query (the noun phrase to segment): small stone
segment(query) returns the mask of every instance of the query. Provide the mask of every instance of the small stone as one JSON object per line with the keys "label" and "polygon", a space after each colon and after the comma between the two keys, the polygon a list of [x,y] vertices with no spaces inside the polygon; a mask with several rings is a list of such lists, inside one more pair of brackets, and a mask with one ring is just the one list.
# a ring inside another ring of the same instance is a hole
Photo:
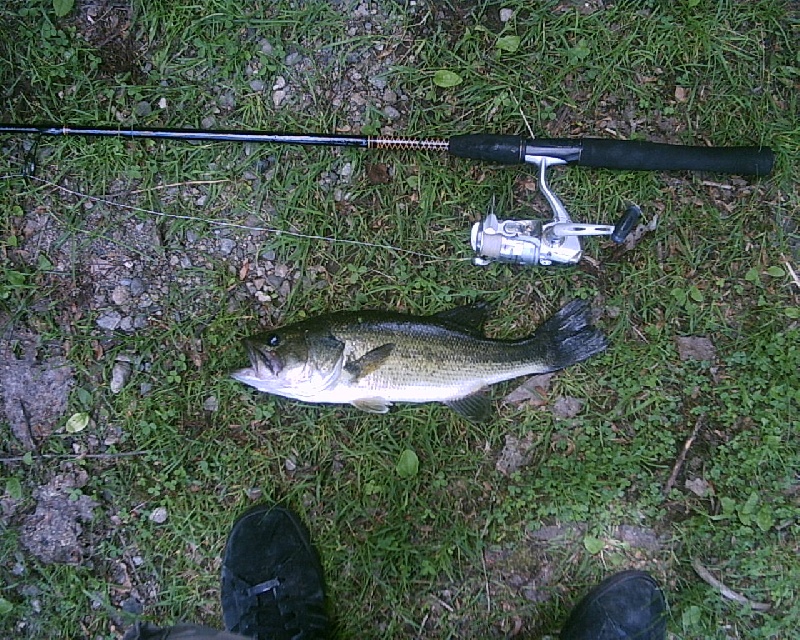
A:
{"label": "small stone", "polygon": [[279,107],[285,99],[287,95],[286,91],[278,90],[273,93],[273,102],[275,107]]}
{"label": "small stone", "polygon": [[690,360],[712,362],[716,359],[716,350],[714,344],[708,337],[700,336],[688,336],[686,337],[676,337],[675,341],[677,345],[680,359],[684,361]]}
{"label": "small stone", "polygon": [[369,79],[369,83],[376,88],[382,90],[386,88],[387,82],[386,78],[380,76],[376,76]]}
{"label": "small stone", "polygon": [[138,277],[133,277],[130,281],[129,287],[131,295],[137,297],[141,295],[145,290],[145,285],[142,279]]}
{"label": "small stone", "polygon": [[162,524],[167,521],[168,517],[168,512],[166,507],[161,506],[154,509],[149,516],[149,520],[157,524]]}
{"label": "small stone", "polygon": [[553,415],[558,419],[568,419],[573,418],[578,415],[584,403],[579,399],[571,397],[559,397],[555,402],[552,411]]}
{"label": "small stone", "polygon": [[714,493],[710,484],[704,478],[692,478],[685,481],[685,487],[694,494],[700,497],[705,497]]}
{"label": "small stone", "polygon": [[129,614],[136,615],[141,615],[144,610],[143,604],[133,597],[129,597],[121,602],[121,609]]}
{"label": "small stone", "polygon": [[130,379],[132,372],[132,365],[128,362],[122,361],[118,361],[113,365],[110,384],[110,389],[113,394],[118,394]]}
{"label": "small stone", "polygon": [[125,305],[129,301],[130,297],[130,292],[128,288],[119,284],[113,291],[111,295],[111,299],[116,305],[121,306]]}
{"label": "small stone", "polygon": [[278,90],[282,89],[286,86],[287,82],[285,78],[284,77],[279,75],[275,79],[275,81],[272,88],[274,90]]}
{"label": "small stone", "polygon": [[294,52],[287,55],[284,61],[286,66],[293,66],[299,62],[301,58],[300,53]]}
{"label": "small stone", "polygon": [[102,329],[110,331],[116,330],[119,326],[122,320],[121,314],[115,311],[111,311],[101,315],[97,320],[97,325]]}
{"label": "small stone", "polygon": [[513,18],[514,14],[514,10],[506,8],[500,10],[499,15],[500,21],[503,23],[507,23]]}
{"label": "small stone", "polygon": [[252,90],[256,92],[262,92],[265,88],[265,83],[259,79],[255,79],[250,82],[249,85]]}
{"label": "small stone", "polygon": [[145,101],[141,101],[136,104],[134,108],[134,112],[137,117],[146,117],[152,114],[152,107],[149,103]]}
{"label": "small stone", "polygon": [[399,119],[401,115],[399,111],[394,107],[388,104],[383,110],[384,115],[390,120],[395,120]]}
{"label": "small stone", "polygon": [[218,410],[219,404],[218,400],[216,396],[209,396],[204,402],[203,406],[204,410],[210,412],[214,412]]}
{"label": "small stone", "polygon": [[223,238],[220,243],[220,250],[223,255],[228,255],[234,250],[236,246],[236,242],[229,238]]}

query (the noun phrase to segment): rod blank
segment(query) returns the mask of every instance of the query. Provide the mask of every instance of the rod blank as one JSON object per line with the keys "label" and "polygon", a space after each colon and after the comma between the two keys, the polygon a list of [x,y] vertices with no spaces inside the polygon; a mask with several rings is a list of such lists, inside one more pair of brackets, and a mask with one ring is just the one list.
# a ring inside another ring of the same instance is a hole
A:
{"label": "rod blank", "polygon": [[523,164],[538,156],[557,158],[568,164],[593,167],[629,170],[678,170],[709,171],[764,176],[770,173],[774,164],[774,152],[767,147],[705,147],[591,138],[575,139],[528,139],[512,135],[474,134],[452,136],[449,140],[433,139],[394,138],[332,134],[302,134],[256,131],[208,130],[163,128],[129,128],[0,124],[0,134],[20,134],[60,136],[112,137],[285,144],[311,146],[327,146],[416,151],[445,151],[455,156],[506,164]]}

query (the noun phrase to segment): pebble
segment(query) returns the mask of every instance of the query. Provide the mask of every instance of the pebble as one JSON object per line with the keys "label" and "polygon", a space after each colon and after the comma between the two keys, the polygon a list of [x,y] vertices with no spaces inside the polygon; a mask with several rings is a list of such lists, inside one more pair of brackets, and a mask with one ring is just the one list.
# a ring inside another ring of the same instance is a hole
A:
{"label": "pebble", "polygon": [[514,14],[514,10],[508,8],[500,9],[499,15],[500,21],[504,23],[508,22],[513,18]]}
{"label": "pebble", "polygon": [[218,400],[216,396],[210,396],[205,399],[203,406],[204,410],[210,412],[215,412],[219,409],[219,404]]}
{"label": "pebble", "polygon": [[387,85],[387,81],[385,77],[380,76],[376,76],[369,79],[369,83],[376,88],[381,90],[385,89]]}
{"label": "pebble", "polygon": [[136,116],[141,117],[146,117],[152,114],[152,106],[147,101],[142,101],[138,102],[134,108],[134,112]]}
{"label": "pebble", "polygon": [[220,243],[220,250],[223,255],[230,255],[236,247],[236,242],[229,238],[223,238]]}
{"label": "pebble", "polygon": [[138,601],[135,597],[129,597],[124,600],[120,603],[122,610],[129,614],[136,615],[140,615],[144,612],[144,607],[142,603]]}
{"label": "pebble", "polygon": [[129,302],[131,295],[130,290],[126,287],[122,285],[118,285],[112,292],[111,297],[112,302],[118,306],[122,306]]}
{"label": "pebble", "polygon": [[287,95],[286,91],[280,90],[274,92],[272,97],[273,101],[275,107],[279,107],[285,99]]}
{"label": "pebble", "polygon": [[118,361],[113,365],[110,384],[110,391],[114,394],[118,394],[130,379],[132,372],[132,366],[130,362],[124,361]]}
{"label": "pebble", "polygon": [[161,506],[154,509],[149,516],[149,520],[157,524],[162,524],[167,521],[168,517],[168,512],[166,507]]}
{"label": "pebble", "polygon": [[119,327],[122,320],[122,315],[116,311],[111,311],[101,315],[97,320],[97,324],[100,328],[111,331],[115,330]]}
{"label": "pebble", "polygon": [[145,289],[145,285],[143,280],[139,277],[135,277],[130,279],[129,286],[130,292],[132,296],[137,297],[144,293]]}
{"label": "pebble", "polygon": [[252,90],[256,92],[262,92],[265,88],[265,83],[259,79],[255,79],[257,80],[252,80],[249,84]]}

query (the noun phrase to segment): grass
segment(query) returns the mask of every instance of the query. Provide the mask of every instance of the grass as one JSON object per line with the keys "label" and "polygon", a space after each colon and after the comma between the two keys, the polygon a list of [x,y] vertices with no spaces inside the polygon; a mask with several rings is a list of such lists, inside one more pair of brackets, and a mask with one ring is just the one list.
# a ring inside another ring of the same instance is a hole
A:
{"label": "grass", "polygon": [[[592,238],[585,243],[589,260],[576,269],[472,267],[467,232],[495,194],[509,218],[546,215],[528,186],[536,172],[422,154],[110,140],[44,139],[37,144],[37,179],[0,179],[0,299],[5,337],[26,328],[61,348],[76,372],[69,411],[26,460],[2,462],[5,514],[0,535],[0,627],[3,635],[111,638],[133,620],[122,603],[141,603],[145,619],[164,624],[184,619],[219,626],[218,579],[222,546],[233,518],[255,500],[282,500],[304,515],[323,557],[340,637],[502,637],[519,627],[534,635],[556,634],[571,605],[596,581],[621,566],[646,568],[665,584],[670,604],[669,632],[675,638],[790,638],[800,623],[797,498],[799,365],[798,236],[797,10],[792,3],[683,1],[670,4],[622,2],[588,11],[570,3],[381,3],[378,14],[363,17],[324,3],[215,1],[201,6],[135,2],[114,22],[85,20],[86,2],[58,21],[49,2],[7,2],[0,13],[0,120],[302,131],[382,131],[423,138],[486,131],[560,137],[585,135],[713,145],[768,144],[777,152],[776,169],[769,178],[570,169],[552,171],[552,183],[578,221],[612,223],[628,200],[659,216],[659,228],[626,254]],[[569,297],[594,299],[612,346],[607,353],[555,376],[545,408],[501,406],[489,424],[469,425],[441,406],[404,406],[378,417],[348,407],[310,406],[252,393],[226,377],[244,358],[237,339],[260,328],[336,309],[371,307],[430,313],[481,297],[499,304],[488,331],[498,336],[524,335]],[[23,521],[37,507],[36,487],[79,466],[90,476],[78,490],[99,504],[82,534],[90,549],[81,565],[44,564],[26,550]],[[146,279],[157,302],[136,332],[104,332],[96,324],[123,272]],[[508,435],[531,439],[530,462],[506,477],[494,467]],[[724,598],[691,568],[695,557],[729,588],[771,607],[766,613]],[[0,142],[0,176],[19,176],[27,143],[8,137]],[[714,363],[682,359],[675,339],[708,336],[717,351]],[[272,262],[286,274],[262,304],[247,287]],[[115,357],[131,357],[135,376],[118,395],[107,390]],[[222,228],[206,219],[354,241],[350,243]],[[550,409],[558,396],[584,402],[576,417],[559,420]],[[63,426],[75,411],[91,414],[92,427],[72,435]],[[406,449],[419,457],[419,472],[405,478],[396,468]],[[400,97],[396,122],[383,109],[383,82]],[[10,459],[25,454],[4,424],[2,454]],[[445,90],[433,82],[437,70],[457,72],[463,82]],[[676,482],[665,492],[676,459],[699,424]],[[287,102],[275,107],[271,91],[278,75],[288,84]],[[225,232],[247,251],[226,256],[218,250]],[[383,163],[392,175],[388,183],[371,181],[370,169]],[[634,542],[630,528],[658,539],[651,547]],[[150,519],[157,508],[167,509],[165,523]]]}

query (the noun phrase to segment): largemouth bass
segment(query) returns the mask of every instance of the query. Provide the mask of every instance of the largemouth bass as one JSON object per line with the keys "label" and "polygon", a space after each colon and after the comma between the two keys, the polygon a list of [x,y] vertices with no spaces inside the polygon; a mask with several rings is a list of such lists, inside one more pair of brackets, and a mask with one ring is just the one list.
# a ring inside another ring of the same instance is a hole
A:
{"label": "largemouth bass", "polygon": [[490,402],[484,391],[492,385],[521,376],[551,372],[582,361],[604,350],[608,345],[602,333],[591,325],[589,304],[576,300],[567,304],[528,337],[514,340],[487,339],[482,329],[490,307],[481,302],[422,317],[382,311],[339,312],[313,318],[247,338],[244,342],[251,366],[234,372],[231,377],[261,391],[307,402],[349,404],[368,412],[385,413],[394,402],[441,402],[472,421],[486,420],[490,413]]}

